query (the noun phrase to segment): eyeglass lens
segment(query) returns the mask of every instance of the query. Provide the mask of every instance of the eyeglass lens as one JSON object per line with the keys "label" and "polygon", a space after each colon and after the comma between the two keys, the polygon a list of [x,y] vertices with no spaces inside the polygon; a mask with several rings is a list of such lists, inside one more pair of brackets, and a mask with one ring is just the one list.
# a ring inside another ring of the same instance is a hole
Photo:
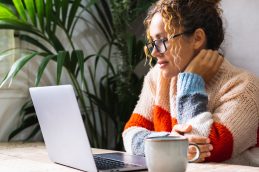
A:
{"label": "eyeglass lens", "polygon": [[155,41],[154,41],[151,43],[147,44],[147,47],[150,53],[152,53],[152,52],[154,48],[154,46],[159,53],[164,53],[166,50],[165,40],[164,39],[160,39]]}

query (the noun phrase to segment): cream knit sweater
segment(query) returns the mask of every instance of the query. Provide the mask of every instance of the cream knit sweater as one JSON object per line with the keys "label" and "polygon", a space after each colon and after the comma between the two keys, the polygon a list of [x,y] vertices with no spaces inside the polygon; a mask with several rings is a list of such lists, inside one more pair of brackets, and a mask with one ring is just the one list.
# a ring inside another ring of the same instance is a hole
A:
{"label": "cream knit sweater", "polygon": [[241,69],[235,67],[225,60],[222,64],[219,70],[209,83],[205,84],[202,78],[198,75],[190,73],[181,73],[176,77],[169,79],[163,78],[159,66],[152,68],[145,78],[143,88],[138,102],[131,117],[125,127],[123,134],[124,146],[126,151],[133,154],[144,155],[144,139],[153,136],[165,136],[169,134],[176,123],[187,123],[192,125],[193,131],[189,134],[201,135],[210,138],[213,149],[210,157],[205,161],[216,161],[216,162],[228,160],[227,162],[249,165],[259,166],[258,130],[259,118],[259,80],[254,76]]}

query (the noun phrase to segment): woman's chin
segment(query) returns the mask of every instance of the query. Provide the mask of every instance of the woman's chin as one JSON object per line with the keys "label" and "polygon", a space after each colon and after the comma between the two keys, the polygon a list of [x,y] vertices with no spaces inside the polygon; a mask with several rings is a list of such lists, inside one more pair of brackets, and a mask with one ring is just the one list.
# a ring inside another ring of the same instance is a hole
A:
{"label": "woman's chin", "polygon": [[170,71],[162,70],[162,76],[165,78],[171,78],[178,75],[179,73],[180,72],[176,72]]}

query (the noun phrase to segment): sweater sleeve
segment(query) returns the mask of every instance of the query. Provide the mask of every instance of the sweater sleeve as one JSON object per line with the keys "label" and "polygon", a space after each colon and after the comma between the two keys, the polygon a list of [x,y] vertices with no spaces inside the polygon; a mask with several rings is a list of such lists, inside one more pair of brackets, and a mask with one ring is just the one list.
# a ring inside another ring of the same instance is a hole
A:
{"label": "sweater sleeve", "polygon": [[124,130],[122,134],[123,138],[124,147],[127,152],[131,154],[140,155],[144,155],[144,142],[145,138],[149,137],[162,136],[166,136],[170,134],[169,132],[155,132],[154,130],[153,117],[152,118],[154,103],[154,89],[155,91],[154,85],[151,78],[151,72],[149,72],[145,78],[144,83],[139,99],[135,108],[129,120],[126,124]]}
{"label": "sweater sleeve", "polygon": [[205,87],[204,80],[202,83],[202,78],[195,74],[183,73],[179,74],[178,87],[177,106],[179,122],[191,124],[193,128],[192,134],[205,136],[210,138],[213,149],[210,157],[205,160],[218,162],[226,160],[238,155],[249,148],[254,146],[256,143],[258,123],[258,107],[256,101],[255,101],[259,91],[257,87],[252,82],[236,82],[236,84],[232,84],[219,101],[220,103],[212,113],[207,110],[208,97],[205,91]]}

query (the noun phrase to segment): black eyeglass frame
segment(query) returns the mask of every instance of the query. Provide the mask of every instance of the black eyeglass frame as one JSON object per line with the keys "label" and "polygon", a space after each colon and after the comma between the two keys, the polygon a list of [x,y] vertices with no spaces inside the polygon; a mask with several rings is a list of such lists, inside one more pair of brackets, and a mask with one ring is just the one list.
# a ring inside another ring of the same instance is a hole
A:
{"label": "black eyeglass frame", "polygon": [[[194,31],[184,31],[184,32],[169,36],[169,38],[158,39],[148,43],[145,43],[145,45],[150,55],[151,55],[154,48],[155,47],[158,52],[161,53],[161,54],[166,52],[167,50],[166,44],[165,44],[169,39],[173,39],[177,37],[188,33],[192,33]],[[160,51],[156,44],[154,43],[157,41],[160,40],[163,44],[165,50],[162,52],[160,52]],[[151,50],[147,47],[150,45],[152,45],[152,50]]]}

